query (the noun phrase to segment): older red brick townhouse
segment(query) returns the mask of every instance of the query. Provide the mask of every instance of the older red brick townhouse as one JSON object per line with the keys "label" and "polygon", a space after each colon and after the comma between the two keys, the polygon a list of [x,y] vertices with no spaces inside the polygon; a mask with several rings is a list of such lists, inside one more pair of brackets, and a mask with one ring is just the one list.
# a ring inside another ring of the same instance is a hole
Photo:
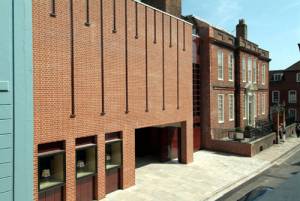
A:
{"label": "older red brick townhouse", "polygon": [[[228,138],[238,130],[245,130],[246,126],[256,128],[262,125],[268,124],[269,115],[268,96],[269,82],[268,84],[269,52],[258,47],[258,45],[248,40],[247,35],[247,26],[244,20],[240,20],[236,28],[236,37],[222,29],[212,25],[197,17],[193,16],[186,16],[185,19],[193,23],[194,53],[193,69],[194,75],[194,97],[200,97],[199,101],[194,98],[194,127],[200,126],[200,132],[194,129],[194,136],[199,136],[193,140],[195,141],[200,139],[202,148],[235,153],[245,155],[252,155],[253,150],[247,149],[241,144],[231,142]],[[271,135],[266,141],[271,145],[275,136]],[[267,147],[258,146],[264,149]]]}

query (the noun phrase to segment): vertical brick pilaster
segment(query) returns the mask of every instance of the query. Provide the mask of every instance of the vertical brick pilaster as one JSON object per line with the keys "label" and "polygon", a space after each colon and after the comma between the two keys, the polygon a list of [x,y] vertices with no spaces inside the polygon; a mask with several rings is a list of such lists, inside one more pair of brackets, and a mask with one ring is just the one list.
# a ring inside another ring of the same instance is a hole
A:
{"label": "vertical brick pilaster", "polygon": [[75,139],[70,139],[65,142],[66,144],[65,143],[66,149],[65,147],[66,155],[66,178],[65,193],[66,199],[64,200],[71,201],[76,201],[76,178],[74,174],[75,171],[76,173],[75,164]]}
{"label": "vertical brick pilaster", "polygon": [[98,135],[97,140],[97,172],[98,172],[96,180],[96,190],[97,188],[96,196],[97,200],[99,200],[105,197],[106,192],[105,191],[105,169],[105,135]]}
{"label": "vertical brick pilaster", "polygon": [[193,126],[193,122],[191,121],[181,122],[181,162],[187,164],[193,162]]}
{"label": "vertical brick pilaster", "polygon": [[135,130],[131,128],[127,128],[123,131],[122,135],[123,139],[123,160],[122,179],[122,183],[121,185],[123,189],[125,189],[135,185]]}

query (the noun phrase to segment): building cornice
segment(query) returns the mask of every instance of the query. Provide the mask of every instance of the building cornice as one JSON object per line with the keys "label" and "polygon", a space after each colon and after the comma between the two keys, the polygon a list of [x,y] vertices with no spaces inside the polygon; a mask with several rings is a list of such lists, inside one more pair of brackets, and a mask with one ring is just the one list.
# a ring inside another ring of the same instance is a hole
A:
{"label": "building cornice", "polygon": [[236,49],[234,45],[229,44],[223,41],[221,41],[212,37],[210,37],[209,40],[210,43],[213,44],[224,47],[230,49],[234,51]]}

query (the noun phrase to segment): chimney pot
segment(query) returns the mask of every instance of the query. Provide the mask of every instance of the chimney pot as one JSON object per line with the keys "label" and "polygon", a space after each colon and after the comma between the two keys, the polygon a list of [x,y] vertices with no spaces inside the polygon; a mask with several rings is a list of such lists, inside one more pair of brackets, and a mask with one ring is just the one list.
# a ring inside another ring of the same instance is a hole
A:
{"label": "chimney pot", "polygon": [[239,22],[239,23],[236,27],[236,37],[239,38],[241,37],[242,38],[247,40],[247,34],[248,36],[247,29],[247,24],[246,24],[244,19],[240,19]]}
{"label": "chimney pot", "polygon": [[239,24],[245,24],[245,19],[240,19],[239,22]]}

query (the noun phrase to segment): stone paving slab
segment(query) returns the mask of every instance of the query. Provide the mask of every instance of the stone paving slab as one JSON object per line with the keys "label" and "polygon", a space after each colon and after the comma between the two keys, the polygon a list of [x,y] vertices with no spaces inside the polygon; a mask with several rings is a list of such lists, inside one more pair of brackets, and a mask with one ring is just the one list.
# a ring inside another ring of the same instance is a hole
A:
{"label": "stone paving slab", "polygon": [[289,138],[285,143],[273,146],[270,148],[251,158],[208,151],[200,151],[194,154],[194,162],[188,165],[169,163],[153,163],[136,169],[136,185],[126,190],[120,190],[110,194],[103,201],[155,201],[159,200],[164,201],[190,201],[213,200],[217,199],[220,195],[224,194],[230,190],[239,182],[248,180],[262,171],[271,166],[284,155],[296,149],[300,148],[300,139],[296,138]]}

